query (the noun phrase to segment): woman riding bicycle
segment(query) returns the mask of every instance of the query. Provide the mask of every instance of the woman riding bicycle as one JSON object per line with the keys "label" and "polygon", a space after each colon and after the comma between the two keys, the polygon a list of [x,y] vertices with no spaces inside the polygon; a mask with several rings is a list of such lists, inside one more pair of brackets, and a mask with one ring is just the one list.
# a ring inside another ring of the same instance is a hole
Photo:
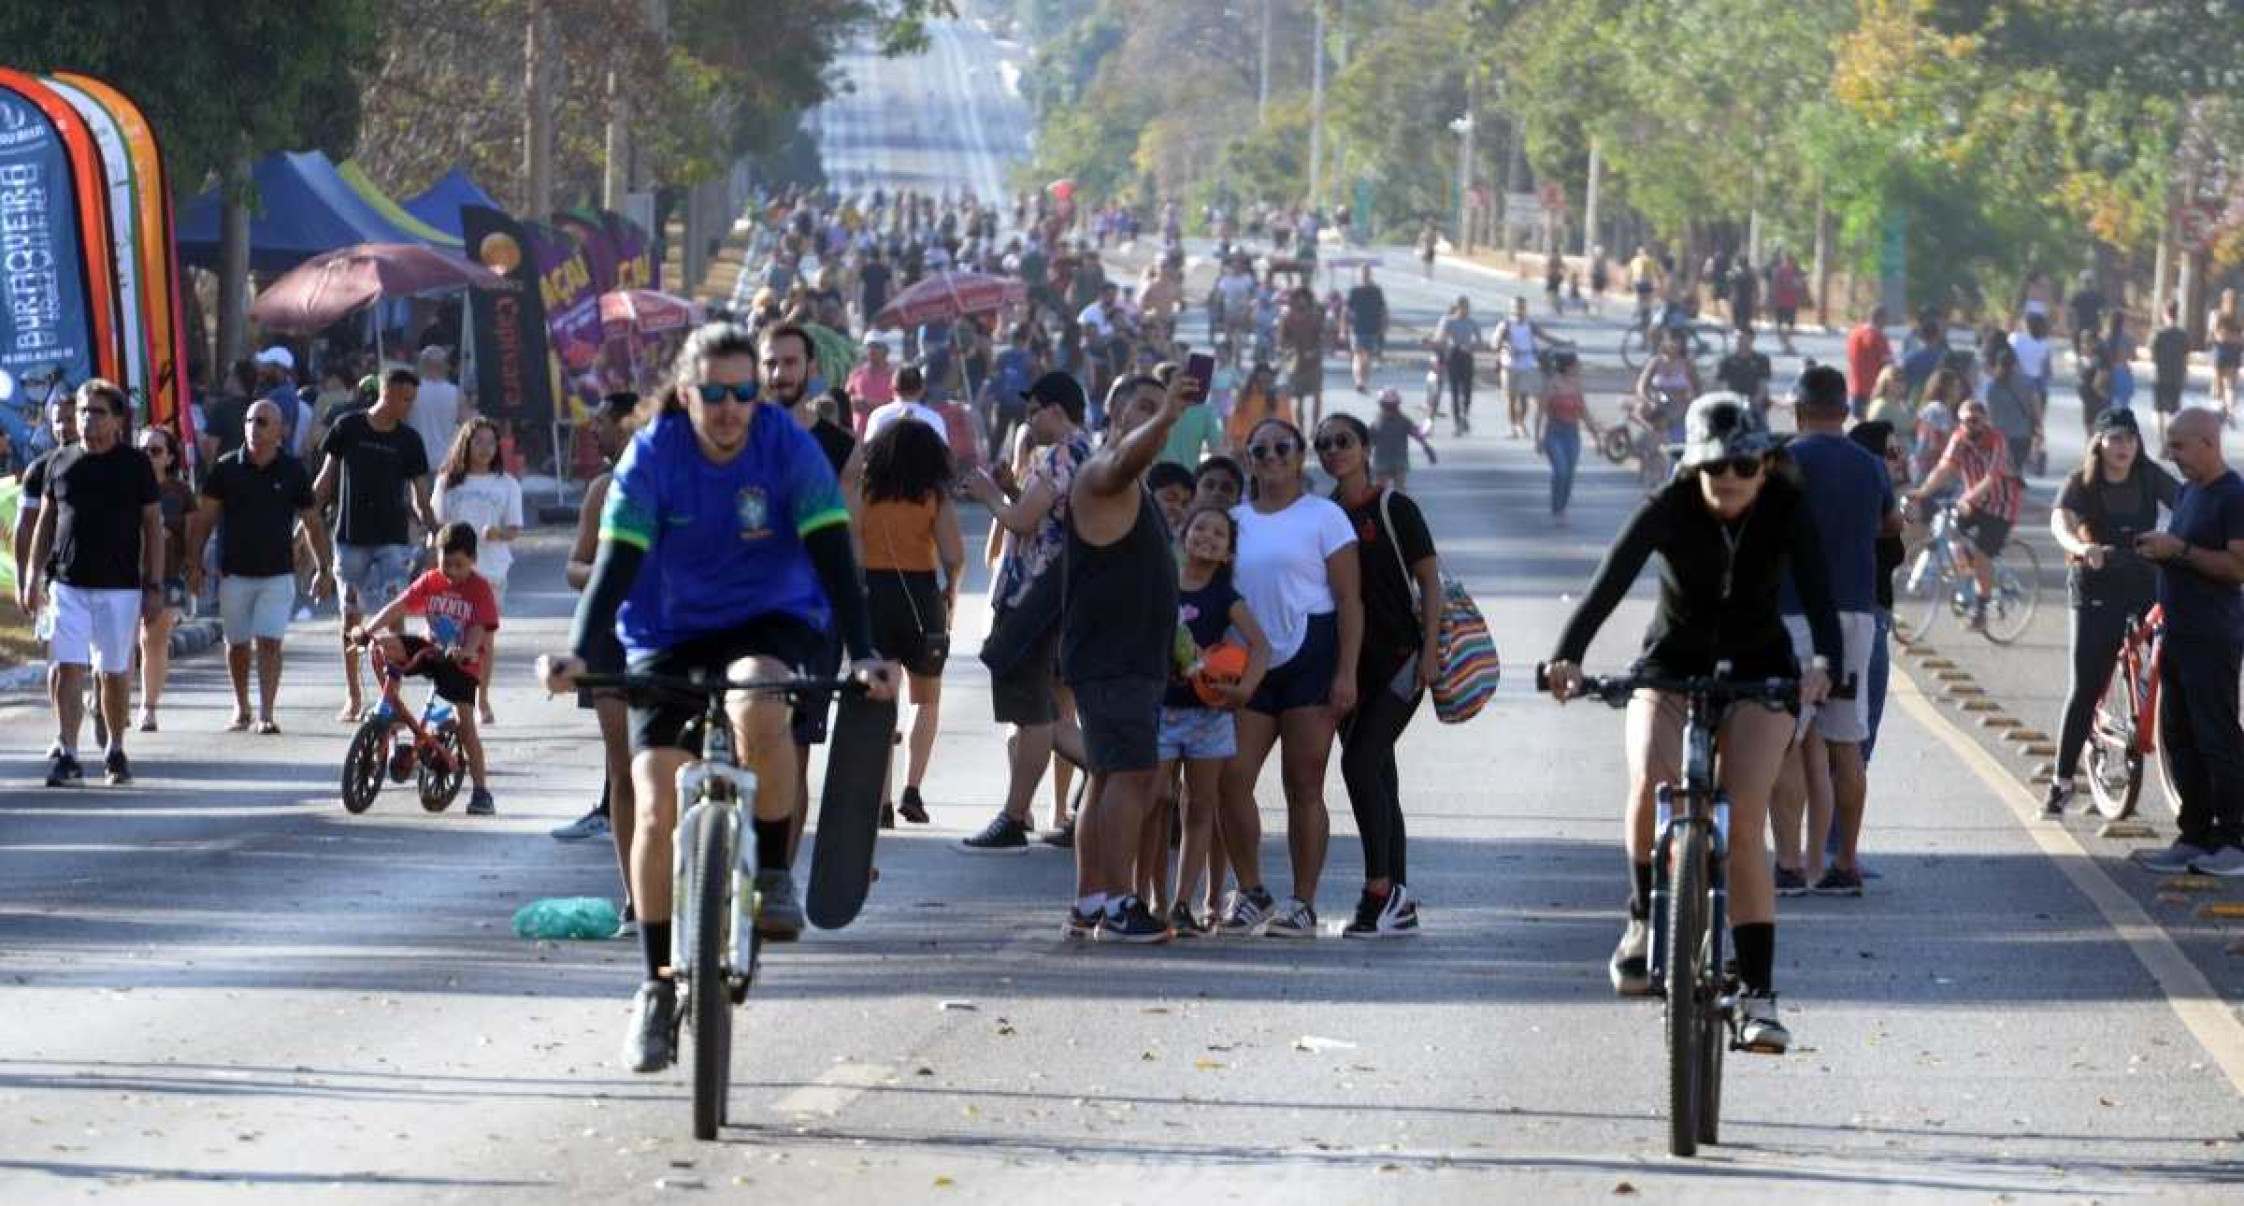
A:
{"label": "woman riding bicycle", "polygon": [[1663,337],[1657,353],[1644,365],[1635,389],[1636,399],[1629,415],[1638,425],[1639,462],[1647,484],[1656,484],[1666,479],[1666,444],[1682,441],[1682,418],[1689,400],[1699,395],[1698,369],[1688,353],[1686,335],[1671,331]]}
{"label": "woman riding bicycle", "polygon": [[2086,459],[2066,480],[2050,517],[2051,532],[2070,564],[2071,621],[2070,625],[2071,673],[2062,719],[2054,775],[2045,795],[2044,816],[2061,817],[2075,792],[2074,778],[2099,699],[2111,675],[2129,627],[2157,598],[2156,568],[2133,553],[2135,536],[2158,528],[2159,507],[2174,507],[2180,486],[2174,477],[2143,453],[2139,429],[2131,410],[2111,409],[2101,414]]}
{"label": "woman riding bicycle", "polygon": [[[1581,689],[1580,662],[1601,627],[1654,552],[1661,555],[1659,603],[1636,672],[1662,678],[1709,676],[1722,667],[1739,680],[1798,676],[1801,706],[1819,704],[1830,691],[1829,668],[1841,656],[1841,637],[1803,489],[1773,461],[1774,443],[1742,399],[1714,393],[1691,404],[1681,473],[1638,507],[1567,625],[1546,670],[1551,694],[1562,703]],[[1731,801],[1731,918],[1739,976],[1743,983],[1741,1040],[1749,1050],[1783,1051],[1790,1037],[1778,1019],[1773,982],[1775,938],[1773,881],[1766,843],[1768,799],[1797,722],[1783,711],[1742,703],[1720,718],[1717,780]],[[1639,691],[1627,707],[1627,746],[1631,781],[1625,838],[1632,873],[1627,926],[1609,966],[1616,993],[1637,996],[1650,992],[1648,955],[1655,785],[1680,780],[1686,701],[1678,694]],[[1799,666],[1780,614],[1779,587],[1789,572],[1805,605],[1816,653],[1808,667]]]}

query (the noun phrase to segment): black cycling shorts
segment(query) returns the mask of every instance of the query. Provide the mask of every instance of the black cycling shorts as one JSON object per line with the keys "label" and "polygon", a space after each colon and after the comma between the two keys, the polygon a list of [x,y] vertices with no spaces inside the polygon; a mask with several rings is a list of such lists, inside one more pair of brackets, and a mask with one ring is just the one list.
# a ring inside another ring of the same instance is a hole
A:
{"label": "black cycling shorts", "polygon": [[[432,680],[438,697],[463,709],[474,704],[480,684],[478,677],[440,652],[433,657],[406,671],[409,677],[423,677]],[[435,648],[426,638],[402,634],[399,639],[404,649],[408,666],[424,651]]]}
{"label": "black cycling shorts", "polygon": [[2013,526],[2012,522],[1991,515],[1975,514],[1959,519],[1957,528],[1982,554],[1990,558],[1998,557],[2006,545]]}
{"label": "black cycling shorts", "polygon": [[[745,659],[765,657],[780,661],[796,674],[817,674],[824,662],[828,641],[820,630],[794,616],[772,612],[732,628],[696,637],[664,650],[633,657],[628,670],[633,673],[680,677],[755,677]],[[630,702],[631,749],[635,752],[680,748],[698,755],[701,746],[698,722],[706,709],[706,701],[677,695],[635,692]],[[798,713],[813,709],[798,705]]]}

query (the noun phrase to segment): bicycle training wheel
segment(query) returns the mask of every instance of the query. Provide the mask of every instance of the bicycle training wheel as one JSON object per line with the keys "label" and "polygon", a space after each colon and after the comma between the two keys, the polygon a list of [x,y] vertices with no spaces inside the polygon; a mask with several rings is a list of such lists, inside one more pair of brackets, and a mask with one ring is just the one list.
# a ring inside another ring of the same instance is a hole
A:
{"label": "bicycle training wheel", "polygon": [[465,759],[455,722],[447,721],[435,730],[434,737],[443,754],[441,767],[436,758],[423,758],[417,770],[417,788],[420,801],[425,810],[433,813],[445,811],[456,799],[465,775]]}
{"label": "bicycle training wheel", "polygon": [[1619,343],[1619,355],[1625,367],[1632,372],[1639,369],[1648,352],[1645,330],[1641,325],[1624,330]]}
{"label": "bicycle training wheel", "polygon": [[2038,557],[2030,546],[2020,540],[2011,540],[1995,561],[1993,595],[1987,605],[1985,634],[1990,641],[2000,645],[2010,645],[2025,633],[2036,611],[2040,590],[2040,567]]}
{"label": "bicycle training wheel", "polygon": [[729,1083],[731,1004],[722,964],[727,904],[727,890],[732,872],[730,852],[722,819],[705,811],[693,834],[687,877],[688,907],[696,912],[688,927],[692,935],[689,1020],[694,1032],[693,1077],[693,1133],[698,1140],[714,1140],[723,1122]]}
{"label": "bicycle training wheel", "polygon": [[1598,450],[1611,463],[1617,465],[1625,464],[1630,458],[1633,451],[1628,431],[1624,422],[1607,428],[1598,435]]}
{"label": "bicycle training wheel", "polygon": [[1709,845],[1705,829],[1697,824],[1679,825],[1670,838],[1672,865],[1668,898],[1668,934],[1664,972],[1670,1153],[1679,1157],[1694,1156],[1701,1138],[1701,1078],[1703,1070],[1700,1048],[1706,1036],[1705,1019],[1709,1003],[1701,999],[1702,961],[1708,925],[1707,909]]}
{"label": "bicycle training wheel", "polygon": [[386,773],[388,725],[384,722],[366,721],[359,726],[348,748],[341,772],[341,797],[343,805],[350,814],[361,814],[370,807],[381,787]]}
{"label": "bicycle training wheel", "polygon": [[2123,663],[2111,674],[2092,717],[2083,759],[2092,803],[2099,815],[2113,821],[2132,815],[2139,798],[2145,771],[2143,755],[2137,747],[2137,716],[2140,702],[2135,680]]}

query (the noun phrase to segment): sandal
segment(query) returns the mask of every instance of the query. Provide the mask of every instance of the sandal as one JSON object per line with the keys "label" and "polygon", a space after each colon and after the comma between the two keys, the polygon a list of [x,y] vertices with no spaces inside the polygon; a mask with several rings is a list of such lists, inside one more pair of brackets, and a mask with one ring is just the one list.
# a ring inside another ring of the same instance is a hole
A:
{"label": "sandal", "polygon": [[281,735],[281,730],[277,723],[269,718],[256,722],[255,732],[260,735]]}
{"label": "sandal", "polygon": [[251,720],[245,716],[237,716],[232,718],[226,726],[224,731],[234,733],[247,732],[251,726]]}

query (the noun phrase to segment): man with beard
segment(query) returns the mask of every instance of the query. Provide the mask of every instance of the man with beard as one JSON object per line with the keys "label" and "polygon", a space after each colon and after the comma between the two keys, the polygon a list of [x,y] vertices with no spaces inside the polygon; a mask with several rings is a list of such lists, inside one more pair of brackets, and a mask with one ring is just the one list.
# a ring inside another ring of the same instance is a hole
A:
{"label": "man with beard", "polygon": [[[802,413],[812,408],[807,389],[813,368],[814,346],[806,329],[791,322],[765,328],[759,337],[762,386],[772,402],[800,422]],[[805,696],[795,705],[791,722],[797,760],[794,809],[790,831],[789,857],[793,856],[807,818],[810,747],[826,742],[831,696]],[[843,651],[838,634],[828,631],[826,648],[818,661],[804,669],[812,677],[835,678],[841,665]],[[850,488],[851,478],[845,473],[842,480],[845,490]]]}

